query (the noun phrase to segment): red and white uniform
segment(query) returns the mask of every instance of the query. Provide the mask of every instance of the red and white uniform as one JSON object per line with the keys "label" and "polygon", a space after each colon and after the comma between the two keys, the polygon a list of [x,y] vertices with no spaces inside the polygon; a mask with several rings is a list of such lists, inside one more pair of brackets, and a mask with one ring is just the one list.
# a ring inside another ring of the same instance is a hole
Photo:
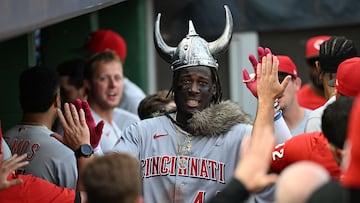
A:
{"label": "red and white uniform", "polygon": [[297,96],[299,105],[305,108],[312,110],[314,110],[322,106],[327,102],[326,98],[320,96],[313,92],[308,84],[306,84],[302,86],[297,93]]}
{"label": "red and white uniform", "polygon": [[340,167],[335,160],[332,153],[328,147],[328,142],[326,138],[322,132],[314,132],[310,133],[306,133],[295,136],[285,142],[274,147],[272,154],[272,158],[271,169],[273,172],[280,173],[284,168],[293,163],[298,161],[305,160],[313,161],[323,166],[329,173],[333,179],[339,179],[341,171],[340,172]]}

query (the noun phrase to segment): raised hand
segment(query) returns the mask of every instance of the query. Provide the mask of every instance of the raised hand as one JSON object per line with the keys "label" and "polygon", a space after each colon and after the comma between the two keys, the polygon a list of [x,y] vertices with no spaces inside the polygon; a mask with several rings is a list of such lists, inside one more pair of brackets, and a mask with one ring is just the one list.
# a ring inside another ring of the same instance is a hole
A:
{"label": "raised hand", "polygon": [[257,78],[256,74],[257,70],[257,65],[262,62],[262,58],[268,54],[272,55],[272,53],[270,49],[268,48],[258,47],[258,52],[259,60],[257,60],[255,56],[252,54],[249,55],[249,60],[252,65],[254,72],[254,73],[249,74],[246,68],[243,68],[242,72],[243,76],[243,81],[252,94],[256,97],[258,97],[256,89],[257,82]]}
{"label": "raised hand", "polygon": [[86,123],[85,114],[84,110],[82,109],[81,108],[78,112],[77,110],[75,106],[76,105],[65,103],[64,106],[64,114],[59,108],[58,113],[58,117],[61,124],[64,130],[64,136],[61,136],[57,134],[52,134],[53,138],[54,137],[70,148],[75,151],[77,149],[83,144],[90,144],[90,134],[89,129]]}
{"label": "raised hand", "polygon": [[291,78],[290,74],[289,76],[288,76],[280,83],[278,79],[278,68],[279,62],[276,56],[270,55],[272,54],[268,54],[262,58],[262,63],[257,64],[257,75],[256,73],[257,79],[256,78],[257,82],[256,90],[258,94],[259,99],[259,101],[261,96],[264,99],[269,99],[273,101],[280,97],[284,92]]}
{"label": "raised hand", "polygon": [[91,110],[87,101],[85,100],[81,101],[80,99],[76,99],[75,101],[75,105],[78,110],[83,109],[85,113],[85,117],[90,133],[90,141],[93,148],[95,149],[99,144],[101,137],[104,124],[104,121],[100,121],[97,125],[95,122],[92,115]]}
{"label": "raised hand", "polygon": [[[15,170],[20,168],[28,164],[30,162],[26,161],[22,161],[26,158],[27,154],[24,154],[20,156],[17,156],[17,154],[15,154],[8,159],[0,163],[0,190],[6,189],[20,184],[24,181],[20,178],[16,178],[9,180],[7,178],[9,174],[14,172]],[[3,160],[2,154],[0,152],[0,160]]]}

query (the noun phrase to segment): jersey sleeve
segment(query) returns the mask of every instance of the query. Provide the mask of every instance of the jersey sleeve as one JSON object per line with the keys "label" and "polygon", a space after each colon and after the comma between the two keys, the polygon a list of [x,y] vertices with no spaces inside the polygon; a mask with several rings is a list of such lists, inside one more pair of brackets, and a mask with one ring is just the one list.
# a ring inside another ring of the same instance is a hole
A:
{"label": "jersey sleeve", "polygon": [[55,185],[40,178],[30,177],[30,180],[26,181],[24,181],[26,189],[27,190],[25,190],[29,197],[37,199],[36,202],[51,202],[56,203],[69,202],[73,203],[75,199],[75,190],[60,187]]}
{"label": "jersey sleeve", "polygon": [[310,135],[305,134],[301,134],[293,137],[285,142],[277,145],[274,148],[272,153],[271,154],[271,168],[272,172],[279,173],[285,168],[289,165],[297,161],[301,160],[305,160],[308,155],[309,155],[308,148],[307,140]]}
{"label": "jersey sleeve", "polygon": [[310,117],[306,123],[305,126],[305,132],[314,132],[321,131],[321,117]]}
{"label": "jersey sleeve", "polygon": [[67,154],[67,155],[55,161],[56,163],[54,170],[56,171],[56,174],[59,181],[59,185],[62,186],[73,189],[75,189],[77,184],[78,174],[77,168],[76,161],[75,155],[71,154]]}
{"label": "jersey sleeve", "polygon": [[139,129],[137,127],[138,124],[136,122],[135,124],[128,127],[124,130],[122,135],[121,137],[116,143],[113,149],[115,151],[129,153],[136,157],[138,160],[139,158],[139,152],[140,154],[139,148],[141,145],[141,140],[139,136],[142,134],[140,132],[139,134]]}

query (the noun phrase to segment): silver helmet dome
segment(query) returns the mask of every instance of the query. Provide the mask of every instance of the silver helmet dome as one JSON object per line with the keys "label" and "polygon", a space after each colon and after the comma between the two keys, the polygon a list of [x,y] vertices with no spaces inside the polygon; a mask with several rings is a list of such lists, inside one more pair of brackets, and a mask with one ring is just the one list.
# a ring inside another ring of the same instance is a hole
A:
{"label": "silver helmet dome", "polygon": [[213,57],[218,55],[227,49],[230,43],[232,37],[233,23],[231,12],[229,8],[225,4],[226,21],[226,25],[222,34],[218,39],[212,42],[208,42],[202,38],[196,33],[195,29],[191,20],[189,22],[189,29],[188,33],[184,39],[179,43],[177,47],[172,47],[166,44],[161,35],[160,30],[160,20],[161,14],[158,14],[155,24],[154,37],[155,46],[158,52],[162,58],[170,64],[173,71],[186,67],[197,66],[206,66],[211,67],[217,69],[218,65],[217,60]]}

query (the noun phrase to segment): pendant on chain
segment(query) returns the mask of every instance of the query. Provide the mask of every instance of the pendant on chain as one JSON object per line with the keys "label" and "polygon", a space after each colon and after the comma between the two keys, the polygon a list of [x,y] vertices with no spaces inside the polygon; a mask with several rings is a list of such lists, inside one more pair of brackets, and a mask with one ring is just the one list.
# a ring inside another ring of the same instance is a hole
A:
{"label": "pendant on chain", "polygon": [[187,164],[188,164],[186,159],[184,157],[180,156],[179,155],[178,166],[180,169],[186,169],[187,168]]}

